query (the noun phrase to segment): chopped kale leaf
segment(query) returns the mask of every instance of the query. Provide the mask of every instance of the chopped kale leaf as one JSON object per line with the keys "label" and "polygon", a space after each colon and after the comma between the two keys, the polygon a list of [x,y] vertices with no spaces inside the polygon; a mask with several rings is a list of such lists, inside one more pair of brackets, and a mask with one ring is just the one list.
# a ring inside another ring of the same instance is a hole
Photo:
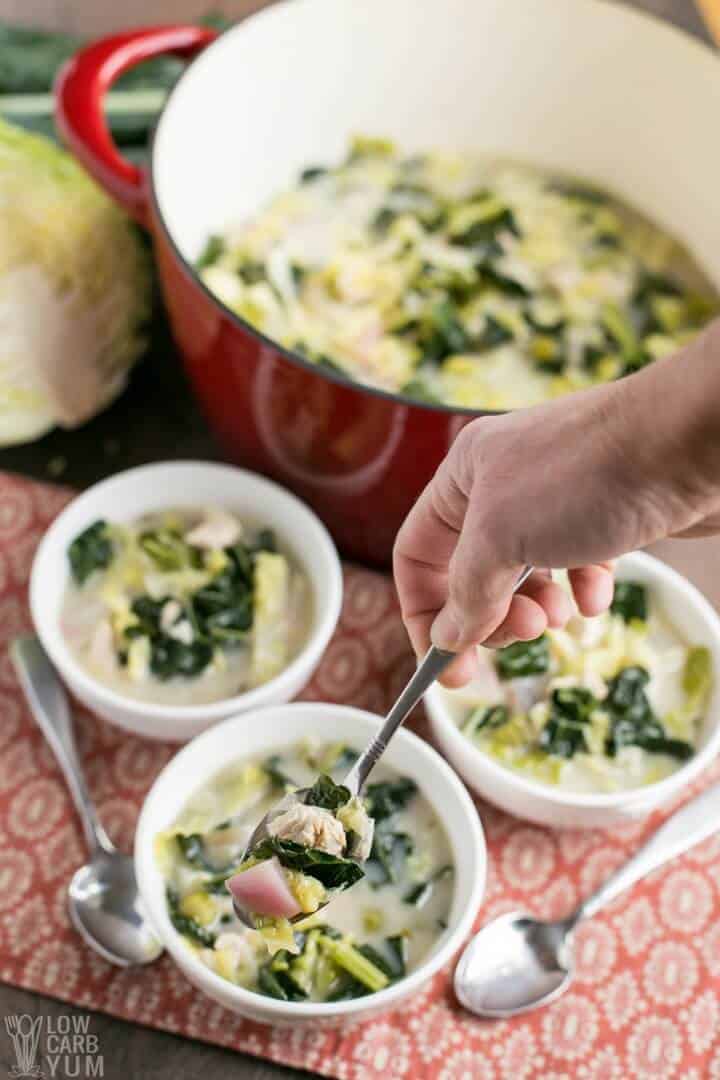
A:
{"label": "chopped kale leaf", "polygon": [[78,585],[83,585],[94,571],[108,567],[113,560],[113,546],[110,537],[107,522],[103,520],[97,520],[76,537],[71,543],[68,549],[68,557],[73,578]]}
{"label": "chopped kale leaf", "polygon": [[309,848],[291,841],[272,836],[260,842],[251,852],[254,857],[261,860],[276,856],[282,865],[316,878],[328,889],[339,889],[346,888],[354,884],[364,876],[363,870],[356,861],[337,856],[316,848]]}
{"label": "chopped kale leaf", "polygon": [[647,617],[647,590],[642,584],[626,581],[619,581],[615,583],[613,600],[611,606],[611,612],[621,616],[626,623],[634,619],[645,621]]}
{"label": "chopped kale leaf", "polygon": [[545,673],[549,669],[550,659],[549,640],[545,634],[529,642],[516,642],[504,648],[497,650],[496,657],[497,670],[500,678],[505,680],[529,675]]}
{"label": "chopped kale leaf", "polygon": [[216,940],[216,935],[201,925],[193,918],[183,914],[180,909],[180,898],[174,890],[168,887],[166,891],[166,896],[170,920],[175,929],[181,934],[189,938],[202,946],[212,948]]}
{"label": "chopped kale leaf", "polygon": [[412,797],[417,793],[417,786],[410,778],[400,776],[397,780],[383,781],[368,785],[365,794],[367,808],[369,816],[373,818],[376,823],[386,818],[407,806]]}
{"label": "chopped kale leaf", "polygon": [[309,790],[305,800],[306,804],[323,808],[334,812],[350,800],[350,792],[347,787],[336,784],[329,776],[322,774]]}

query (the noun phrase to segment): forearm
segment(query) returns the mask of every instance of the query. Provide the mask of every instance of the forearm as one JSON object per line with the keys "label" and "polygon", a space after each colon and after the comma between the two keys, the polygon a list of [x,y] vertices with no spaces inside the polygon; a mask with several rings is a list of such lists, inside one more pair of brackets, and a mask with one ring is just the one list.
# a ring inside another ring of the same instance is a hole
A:
{"label": "forearm", "polygon": [[637,375],[609,386],[607,403],[609,434],[616,456],[615,467],[623,471],[619,481],[630,499],[641,493],[644,517],[635,546],[648,543],[662,536],[682,532],[720,507],[720,323],[718,319],[680,354],[650,365]]}

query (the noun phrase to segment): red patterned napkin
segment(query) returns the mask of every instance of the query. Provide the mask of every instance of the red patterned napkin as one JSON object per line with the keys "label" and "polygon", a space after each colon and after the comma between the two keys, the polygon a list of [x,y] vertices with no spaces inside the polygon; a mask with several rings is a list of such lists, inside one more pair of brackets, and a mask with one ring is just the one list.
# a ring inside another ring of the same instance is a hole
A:
{"label": "red patterned napkin", "polygon": [[[0,980],[154,1027],[233,1048],[345,1080],[540,1080],[703,1080],[720,1077],[720,840],[711,840],[640,885],[582,928],[578,936],[577,977],[572,990],[551,1007],[513,1021],[483,1022],[461,1011],[453,1000],[448,968],[400,1012],[342,1029],[276,1030],[235,1017],[193,990],[168,958],[136,971],[113,968],[86,948],[69,925],[64,896],[71,873],[85,859],[81,832],[54,760],[25,708],[7,653],[8,642],[31,629],[25,589],[33,552],[44,529],[71,495],[59,489],[0,474],[0,859]],[[490,853],[489,886],[478,922],[519,906],[545,917],[562,915],[626,857],[659,821],[607,831],[554,831],[533,827],[481,804]],[[388,578],[354,567],[345,567],[345,601],[339,628],[303,698],[333,700],[382,712],[408,677],[413,664]],[[156,773],[172,754],[172,747],[129,736],[82,712],[77,724],[88,781],[110,835],[128,851],[139,806]]]}

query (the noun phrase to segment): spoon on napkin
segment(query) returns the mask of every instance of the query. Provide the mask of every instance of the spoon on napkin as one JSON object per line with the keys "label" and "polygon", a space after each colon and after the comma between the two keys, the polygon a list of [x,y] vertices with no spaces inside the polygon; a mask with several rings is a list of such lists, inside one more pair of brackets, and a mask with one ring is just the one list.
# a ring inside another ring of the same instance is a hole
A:
{"label": "spoon on napkin", "polygon": [[17,639],[11,646],[11,657],[32,714],[50,746],[64,775],[82,823],[91,857],[89,862],[75,872],[68,890],[69,913],[74,926],[88,944],[109,962],[122,966],[148,963],[158,958],[163,950],[153,933],[143,911],[135,876],[133,858],[117,850],[106,834],[89,795],[76,750],[67,695],[40,643],[35,637]]}
{"label": "spoon on napkin", "polygon": [[568,989],[574,974],[573,939],[575,929],[582,920],[593,915],[645,876],[720,830],[720,784],[715,784],[677,810],[638,851],[573,912],[564,919],[552,922],[537,920],[527,914],[515,912],[502,915],[488,923],[473,937],[463,953],[455,971],[454,986],[459,1001],[465,1008],[481,1017],[506,1018],[549,1004]]}

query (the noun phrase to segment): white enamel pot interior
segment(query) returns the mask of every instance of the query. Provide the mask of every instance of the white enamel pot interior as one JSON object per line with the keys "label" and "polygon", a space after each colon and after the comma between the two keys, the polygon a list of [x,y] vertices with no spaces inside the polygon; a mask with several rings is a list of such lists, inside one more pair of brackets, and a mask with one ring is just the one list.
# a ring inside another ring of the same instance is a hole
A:
{"label": "white enamel pot interior", "polygon": [[188,69],[173,92],[160,121],[153,148],[153,185],[158,211],[180,253],[189,260],[197,256],[208,234],[248,215],[292,181],[304,165],[340,160],[354,131],[392,137],[409,153],[429,148],[466,149],[514,157],[583,176],[616,192],[684,240],[720,287],[720,215],[716,213],[720,178],[720,142],[713,130],[720,111],[720,63],[711,50],[680,31],[623,5],[591,0],[333,0],[287,0],[249,18],[217,40]]}

